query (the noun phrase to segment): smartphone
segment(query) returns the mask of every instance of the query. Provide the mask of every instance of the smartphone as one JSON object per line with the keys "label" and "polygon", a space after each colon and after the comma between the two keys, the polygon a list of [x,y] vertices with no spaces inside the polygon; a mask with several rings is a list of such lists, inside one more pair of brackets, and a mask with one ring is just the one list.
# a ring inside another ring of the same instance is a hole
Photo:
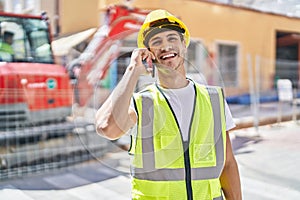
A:
{"label": "smartphone", "polygon": [[152,78],[156,77],[155,76],[155,72],[156,64],[155,66],[156,60],[152,60]]}
{"label": "smartphone", "polygon": [[155,75],[155,66],[156,68],[155,64],[155,60],[151,60],[153,61],[149,63],[145,60],[142,61],[145,67],[148,68],[152,68],[152,72],[151,75],[154,79]]}

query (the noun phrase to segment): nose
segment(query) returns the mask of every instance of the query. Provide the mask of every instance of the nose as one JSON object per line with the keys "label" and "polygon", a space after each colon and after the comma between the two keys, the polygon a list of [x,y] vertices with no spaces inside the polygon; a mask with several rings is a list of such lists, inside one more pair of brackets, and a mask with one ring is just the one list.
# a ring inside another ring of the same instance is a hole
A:
{"label": "nose", "polygon": [[170,42],[166,40],[163,40],[160,50],[163,51],[169,51],[173,49],[172,44],[170,44]]}

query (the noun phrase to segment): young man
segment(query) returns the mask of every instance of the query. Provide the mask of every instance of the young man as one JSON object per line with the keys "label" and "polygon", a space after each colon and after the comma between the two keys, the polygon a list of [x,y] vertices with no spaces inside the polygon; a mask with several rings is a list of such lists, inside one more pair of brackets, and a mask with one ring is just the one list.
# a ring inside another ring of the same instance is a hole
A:
{"label": "young man", "polygon": [[3,41],[0,46],[0,51],[3,51],[9,53],[13,55],[14,54],[11,44],[12,46],[13,42],[14,33],[7,31],[6,30],[3,34]]}
{"label": "young man", "polygon": [[[221,88],[201,85],[187,78],[184,66],[184,58],[189,42],[189,31],[182,21],[164,10],[154,10],[147,16],[138,35],[138,49],[133,51],[130,63],[121,81],[109,97],[97,112],[96,117],[96,127],[99,134],[110,139],[118,139],[137,123],[137,133],[132,136],[132,142],[130,151],[134,156],[132,167],[132,199],[148,200],[153,199],[165,200],[184,199],[190,200],[223,199],[223,195],[228,199],[241,199],[241,190],[238,169],[232,150],[228,134],[228,130],[234,127],[230,112],[224,100]],[[158,81],[137,94],[133,94],[140,75],[150,73],[153,69],[153,61],[157,69]],[[150,67],[146,67],[143,61],[147,62]]]}
{"label": "young man", "polygon": [[12,61],[14,57],[14,51],[12,47],[13,41],[14,33],[9,31],[5,31],[3,34],[2,42],[0,42],[0,59],[6,61]]}

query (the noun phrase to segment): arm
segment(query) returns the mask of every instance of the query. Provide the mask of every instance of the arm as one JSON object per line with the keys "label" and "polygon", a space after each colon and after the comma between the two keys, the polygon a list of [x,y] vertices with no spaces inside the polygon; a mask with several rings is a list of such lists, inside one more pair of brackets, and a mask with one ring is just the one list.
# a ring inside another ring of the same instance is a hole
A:
{"label": "arm", "polygon": [[226,133],[226,159],[224,168],[220,178],[222,188],[224,193],[227,200],[241,200],[242,198],[241,188],[240,181],[239,173],[237,163],[234,157],[230,140],[228,130]]}
{"label": "arm", "polygon": [[130,100],[134,91],[140,75],[148,72],[145,67],[142,63],[142,60],[149,60],[153,59],[154,55],[146,49],[135,49],[132,54],[130,63],[126,70],[124,75],[119,83],[108,98],[99,109],[96,114],[96,127],[97,133],[109,139],[116,139],[120,137],[136,123],[136,115],[133,111],[129,109],[130,105]]}

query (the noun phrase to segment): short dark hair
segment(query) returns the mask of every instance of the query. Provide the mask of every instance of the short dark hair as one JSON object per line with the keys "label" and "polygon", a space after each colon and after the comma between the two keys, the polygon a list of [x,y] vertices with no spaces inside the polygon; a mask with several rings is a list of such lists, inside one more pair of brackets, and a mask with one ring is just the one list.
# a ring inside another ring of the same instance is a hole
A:
{"label": "short dark hair", "polygon": [[14,36],[14,33],[9,31],[4,31],[3,36],[4,41],[5,39],[10,38]]}

